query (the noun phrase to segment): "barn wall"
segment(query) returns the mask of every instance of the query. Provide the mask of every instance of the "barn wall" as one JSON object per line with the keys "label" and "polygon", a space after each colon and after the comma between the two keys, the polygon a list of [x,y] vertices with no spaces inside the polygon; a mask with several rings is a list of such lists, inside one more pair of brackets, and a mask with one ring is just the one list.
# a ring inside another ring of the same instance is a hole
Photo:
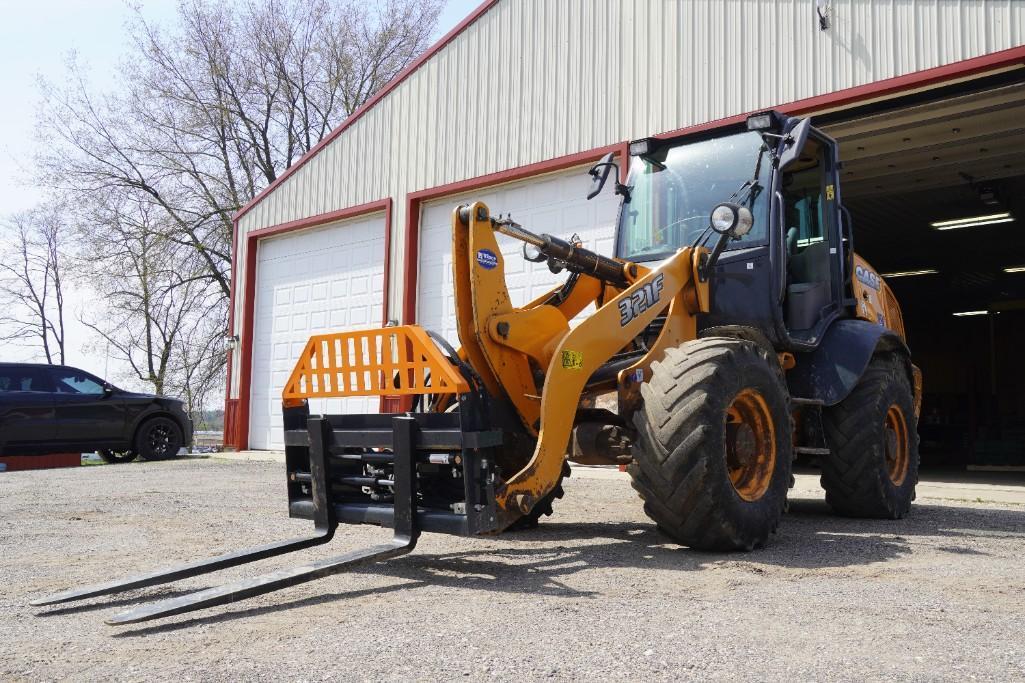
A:
{"label": "barn wall", "polygon": [[[858,86],[1011,48],[1025,43],[1025,2],[1007,0],[831,0],[829,31],[819,31],[811,0],[500,0],[241,216],[239,226],[236,283],[243,283],[247,232],[392,196],[394,200],[390,310],[400,311],[402,289],[394,280],[402,271],[406,197],[408,193],[758,109]],[[235,320],[242,320],[242,295],[235,296]],[[237,376],[230,394],[237,395]]]}

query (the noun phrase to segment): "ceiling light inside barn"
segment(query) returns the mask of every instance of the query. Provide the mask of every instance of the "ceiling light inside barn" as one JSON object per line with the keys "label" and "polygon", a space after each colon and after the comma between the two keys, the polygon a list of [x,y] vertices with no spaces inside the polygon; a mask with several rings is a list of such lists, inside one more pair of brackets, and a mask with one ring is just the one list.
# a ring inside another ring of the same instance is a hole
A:
{"label": "ceiling light inside barn", "polygon": [[934,269],[922,269],[920,270],[901,271],[881,274],[885,278],[893,278],[915,276],[938,274],[938,271]]}
{"label": "ceiling light inside barn", "polygon": [[1015,220],[1009,212],[1002,213],[983,215],[958,219],[931,222],[930,226],[938,230],[948,230],[975,227],[994,224],[1011,222]]}

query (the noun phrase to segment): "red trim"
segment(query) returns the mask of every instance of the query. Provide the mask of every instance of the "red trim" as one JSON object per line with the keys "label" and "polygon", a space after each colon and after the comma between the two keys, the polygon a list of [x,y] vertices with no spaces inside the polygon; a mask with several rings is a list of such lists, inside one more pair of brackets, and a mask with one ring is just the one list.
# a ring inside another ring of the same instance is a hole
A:
{"label": "red trim", "polygon": [[624,142],[507,170],[407,194],[407,204],[403,285],[403,324],[415,323],[417,305],[416,290],[419,261],[420,208],[423,202],[443,196],[516,181],[529,177],[561,170],[593,161],[610,152],[625,158],[628,151],[628,144]]}
{"label": "red trim", "polygon": [[377,201],[310,217],[251,232],[246,237],[247,248],[244,283],[245,287],[241,337],[239,346],[240,374],[237,404],[232,406],[233,424],[227,424],[229,418],[228,405],[226,401],[225,426],[225,439],[230,434],[235,435],[233,446],[239,450],[247,450],[249,440],[252,357],[253,345],[257,254],[260,240],[275,236],[374,213],[383,212],[385,217],[384,224],[384,254],[383,318],[386,323],[389,316],[389,282],[391,270],[391,234],[392,202],[391,197]]}
{"label": "red trim", "polygon": [[751,113],[773,109],[792,115],[812,113],[826,109],[835,109],[866,100],[880,98],[903,91],[927,87],[939,83],[1025,62],[1025,45],[997,52],[863,85],[841,90],[772,107],[768,107],[667,132],[654,136],[661,139],[713,129],[743,122]]}
{"label": "red trim", "polygon": [[397,75],[368,100],[351,114],[318,143],[258,194],[235,215],[236,221],[247,213],[269,193],[316,155],[320,150],[353,124],[407,78],[498,2],[498,0],[485,0],[482,4]]}
{"label": "red trim", "polygon": [[225,407],[222,439],[225,446],[235,449],[240,441],[240,437],[238,433],[239,422],[238,417],[238,409],[239,399],[228,399],[225,402]]}
{"label": "red trim", "polygon": [[[225,394],[223,436],[225,446],[230,445],[234,446],[237,440],[230,436],[238,426],[235,417],[237,413],[237,404],[231,397],[233,362],[234,352],[227,349]],[[229,336],[234,336],[235,332],[234,318],[235,318],[236,283],[237,245],[239,228],[237,219],[233,219],[232,224],[231,276],[229,284],[229,306],[227,326]]]}
{"label": "red trim", "polygon": [[15,471],[56,468],[77,467],[81,465],[82,453],[57,453],[55,454],[48,454],[24,456],[12,455],[0,457],[0,463],[6,465],[6,471]]}

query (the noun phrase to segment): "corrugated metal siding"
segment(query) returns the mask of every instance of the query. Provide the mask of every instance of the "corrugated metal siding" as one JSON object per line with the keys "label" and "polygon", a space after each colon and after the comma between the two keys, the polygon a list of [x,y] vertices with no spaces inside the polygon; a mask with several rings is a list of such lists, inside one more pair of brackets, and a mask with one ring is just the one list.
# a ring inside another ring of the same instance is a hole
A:
{"label": "corrugated metal siding", "polygon": [[[478,19],[241,219],[237,269],[245,263],[245,232],[393,196],[392,310],[398,310],[407,193],[652,134],[860,85],[1025,44],[1025,0],[831,0],[831,30],[819,31],[812,0],[502,0]],[[236,302],[236,319],[242,319],[241,295]]]}

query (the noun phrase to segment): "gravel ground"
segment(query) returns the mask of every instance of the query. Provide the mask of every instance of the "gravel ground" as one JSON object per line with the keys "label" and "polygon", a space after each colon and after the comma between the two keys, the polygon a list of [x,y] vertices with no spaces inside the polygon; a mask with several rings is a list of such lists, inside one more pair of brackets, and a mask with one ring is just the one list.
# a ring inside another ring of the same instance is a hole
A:
{"label": "gravel ground", "polygon": [[0,680],[467,680],[607,679],[904,680],[1022,679],[1025,675],[1025,506],[920,500],[909,519],[897,522],[845,520],[831,517],[820,494],[799,490],[780,532],[768,548],[748,554],[703,554],[673,545],[655,531],[625,479],[573,477],[566,482],[567,495],[541,529],[482,540],[426,534],[412,555],[226,607],[131,627],[108,628],[101,619],[122,605],[216,585],[232,578],[364,546],[385,533],[370,527],[344,527],[328,547],[191,580],[64,608],[30,608],[27,601],[66,587],[309,532],[309,524],[285,517],[281,464],[197,460],[0,474],[0,549],[4,571],[0,589]]}

